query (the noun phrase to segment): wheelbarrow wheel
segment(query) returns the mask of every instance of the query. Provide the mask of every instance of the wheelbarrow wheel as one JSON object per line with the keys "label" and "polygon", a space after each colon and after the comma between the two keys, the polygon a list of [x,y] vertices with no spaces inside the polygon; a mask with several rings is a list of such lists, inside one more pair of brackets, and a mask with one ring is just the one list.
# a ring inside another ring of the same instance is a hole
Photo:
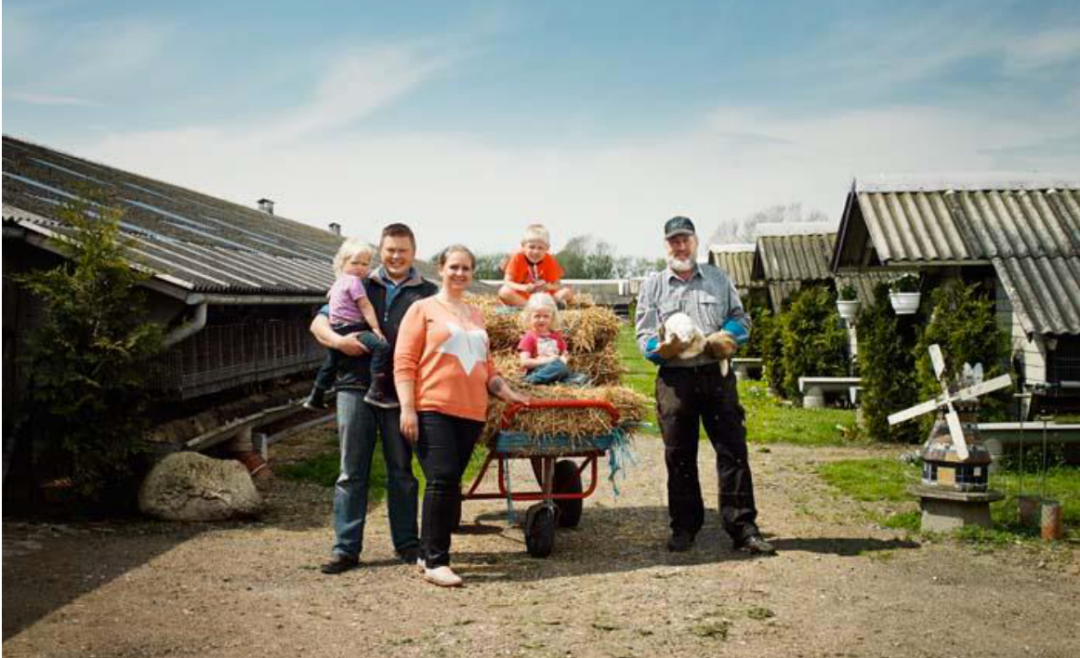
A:
{"label": "wheelbarrow wheel", "polygon": [[[558,493],[571,493],[580,494],[583,490],[582,479],[576,463],[570,460],[562,460],[555,464],[553,480],[553,492]],[[559,511],[557,522],[559,527],[572,528],[579,526],[583,507],[583,499],[577,499],[563,499],[554,501]]]}
{"label": "wheelbarrow wheel", "polygon": [[530,507],[526,515],[524,530],[527,550],[530,555],[537,558],[544,558],[550,555],[554,547],[556,527],[555,518],[555,509],[543,503],[539,503]]}

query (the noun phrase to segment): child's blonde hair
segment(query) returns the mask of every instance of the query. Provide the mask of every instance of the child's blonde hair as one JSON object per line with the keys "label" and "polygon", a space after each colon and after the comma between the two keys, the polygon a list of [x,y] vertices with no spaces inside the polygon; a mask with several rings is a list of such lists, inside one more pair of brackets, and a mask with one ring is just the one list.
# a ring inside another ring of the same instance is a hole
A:
{"label": "child's blonde hair", "polygon": [[557,305],[555,299],[549,293],[533,293],[529,298],[521,313],[521,324],[527,330],[531,329],[532,322],[535,311],[540,310],[548,310],[552,313],[551,328],[553,329],[557,328],[559,319],[559,314]]}
{"label": "child's blonde hair", "polygon": [[541,242],[549,247],[550,247],[550,235],[548,230],[541,224],[532,224],[526,227],[524,235],[522,239],[523,244],[528,242],[535,241]]}
{"label": "child's blonde hair", "polygon": [[374,254],[374,249],[370,244],[359,238],[354,237],[350,237],[343,242],[333,260],[333,268],[336,275],[340,275],[343,273],[346,263],[356,255],[363,254],[373,258]]}

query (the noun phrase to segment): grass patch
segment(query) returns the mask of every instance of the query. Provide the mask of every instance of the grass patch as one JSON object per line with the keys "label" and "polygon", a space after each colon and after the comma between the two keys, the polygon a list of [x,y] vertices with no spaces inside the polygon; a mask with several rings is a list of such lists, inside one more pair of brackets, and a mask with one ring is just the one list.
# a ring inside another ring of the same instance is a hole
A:
{"label": "grass patch", "polygon": [[[919,466],[903,464],[897,460],[879,459],[842,460],[819,466],[818,473],[823,480],[844,494],[859,501],[885,503],[915,502],[915,498],[906,492],[908,486],[920,480]],[[1038,529],[1019,525],[1015,497],[1020,491],[1021,473],[1014,471],[992,473],[990,480],[990,488],[1007,494],[1006,500],[991,505],[992,527],[988,529],[973,527],[964,528],[955,534],[959,539],[985,545],[1000,545],[1038,536]],[[1057,467],[1049,470],[1044,481],[1037,475],[1028,472],[1022,476],[1028,492],[1037,493],[1061,503],[1067,539],[1080,539],[1080,467]],[[920,511],[902,511],[887,513],[873,511],[868,513],[873,520],[883,526],[919,532]]]}
{"label": "grass patch", "polygon": [[838,446],[866,443],[858,439],[848,438],[855,435],[855,410],[833,408],[807,409],[782,403],[768,389],[766,382],[745,380],[739,383],[740,400],[746,412],[746,423],[749,443],[783,443],[805,446]]}
{"label": "grass patch", "polygon": [[[327,443],[327,451],[302,461],[274,468],[275,473],[286,478],[308,482],[327,487],[333,487],[340,473],[340,456],[336,438]],[[375,503],[385,499],[387,473],[381,443],[375,446],[369,480],[369,503]],[[466,486],[470,484],[484,462],[488,452],[486,447],[478,445],[474,451],[461,482]],[[413,457],[412,469],[420,484],[421,497],[426,481],[418,461]]]}
{"label": "grass patch", "polygon": [[[826,446],[849,445],[856,442],[845,437],[854,434],[855,411],[845,409],[804,409],[783,403],[770,393],[764,381],[741,381],[738,386],[741,403],[745,409],[748,441],[752,443],[785,443],[807,446]],[[623,384],[650,398],[654,398],[657,367],[641,357],[634,336],[634,327],[625,323],[620,330],[617,343],[621,362],[626,371],[622,379]],[[644,433],[659,435],[654,409],[650,409],[647,421],[652,424]]]}
{"label": "grass patch", "polygon": [[818,473],[827,483],[856,500],[867,502],[887,501],[898,502],[912,499],[906,491],[907,487],[918,482],[921,473],[917,467],[892,459],[873,459],[842,460],[825,464],[818,467]]}

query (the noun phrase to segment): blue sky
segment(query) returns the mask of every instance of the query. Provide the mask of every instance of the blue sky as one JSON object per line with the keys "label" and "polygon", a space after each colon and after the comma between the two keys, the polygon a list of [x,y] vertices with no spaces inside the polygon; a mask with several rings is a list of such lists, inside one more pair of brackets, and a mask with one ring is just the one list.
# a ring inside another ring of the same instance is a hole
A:
{"label": "blue sky", "polygon": [[496,2],[142,2],[7,1],[3,8],[3,132],[246,204],[268,195],[285,216],[318,225],[339,221],[348,233],[370,238],[388,221],[408,221],[418,231],[423,256],[452,241],[486,251],[512,248],[526,222],[543,221],[552,229],[556,249],[572,235],[588,233],[611,242],[625,255],[654,255],[661,251],[660,226],[671,214],[689,214],[706,237],[717,224],[774,204],[801,203],[837,221],[851,177],[915,173],[929,176],[1035,171],[1080,178],[1080,15],[1075,2]]}

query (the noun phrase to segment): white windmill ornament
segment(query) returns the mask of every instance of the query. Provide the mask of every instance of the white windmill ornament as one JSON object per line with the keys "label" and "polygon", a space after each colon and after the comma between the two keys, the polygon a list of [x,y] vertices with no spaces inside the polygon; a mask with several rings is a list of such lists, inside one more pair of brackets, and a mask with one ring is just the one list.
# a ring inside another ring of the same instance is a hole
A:
{"label": "white windmill ornament", "polygon": [[979,397],[1010,386],[1012,381],[1008,373],[983,382],[983,366],[964,364],[959,386],[952,388],[945,377],[945,363],[939,344],[928,347],[935,375],[942,389],[942,394],[930,400],[889,416],[888,420],[891,426],[934,411],[940,413],[923,448],[922,486],[912,489],[922,500],[924,530],[947,531],[967,524],[990,525],[989,502],[1002,498],[999,493],[988,491],[988,477],[991,460],[990,453],[979,440],[976,412]]}

